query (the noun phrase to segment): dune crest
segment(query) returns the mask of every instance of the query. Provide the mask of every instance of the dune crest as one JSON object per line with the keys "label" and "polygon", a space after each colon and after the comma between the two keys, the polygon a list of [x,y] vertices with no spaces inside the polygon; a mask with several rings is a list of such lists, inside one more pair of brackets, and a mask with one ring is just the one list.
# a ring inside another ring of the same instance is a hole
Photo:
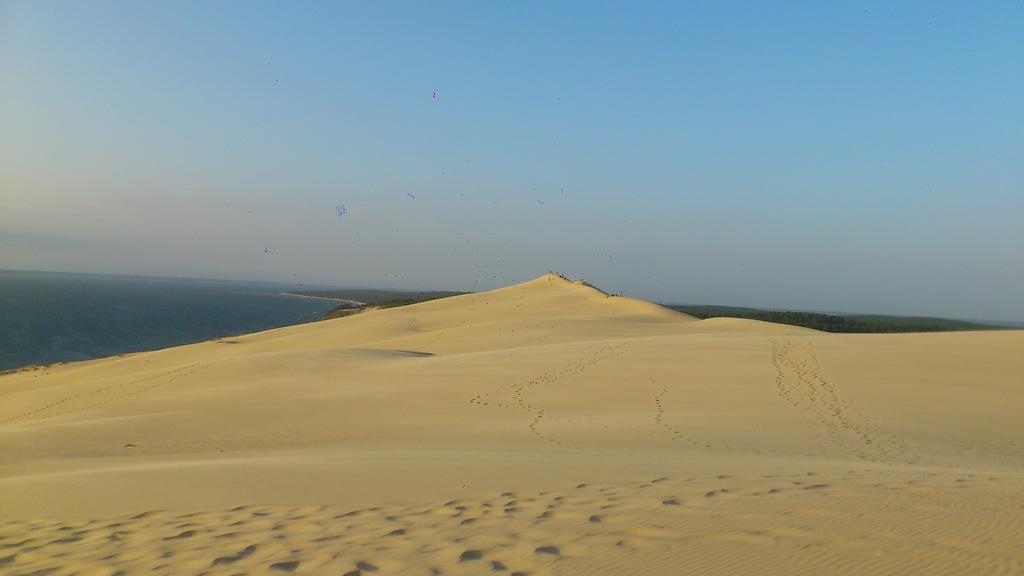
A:
{"label": "dune crest", "polygon": [[1024,387],[1024,331],[845,336],[750,320],[700,319],[548,274],[510,287],[164,350],[0,375],[0,567],[16,575],[51,569],[168,573],[511,574],[678,574],[683,567],[700,573],[832,574],[1024,572],[1019,515],[1024,506]]}

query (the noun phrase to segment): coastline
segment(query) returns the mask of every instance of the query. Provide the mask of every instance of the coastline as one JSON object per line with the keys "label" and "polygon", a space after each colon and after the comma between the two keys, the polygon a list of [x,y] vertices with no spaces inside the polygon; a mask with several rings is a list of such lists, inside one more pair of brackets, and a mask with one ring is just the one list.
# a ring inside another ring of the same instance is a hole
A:
{"label": "coastline", "polygon": [[278,294],[287,296],[303,298],[327,300],[342,302],[347,302],[352,304],[356,307],[365,306],[367,303],[352,300],[326,297],[297,294],[289,292],[281,292]]}
{"label": "coastline", "polygon": [[12,329],[0,329],[0,371],[15,370],[34,365],[44,366],[59,362],[74,362],[193,344],[220,337],[251,333],[318,320],[328,311],[339,304],[320,300],[303,300],[278,297],[287,286],[244,282],[194,281],[186,279],[155,279],[99,275],[56,274],[21,271],[0,273],[0,292],[5,296],[0,305],[0,323]]}

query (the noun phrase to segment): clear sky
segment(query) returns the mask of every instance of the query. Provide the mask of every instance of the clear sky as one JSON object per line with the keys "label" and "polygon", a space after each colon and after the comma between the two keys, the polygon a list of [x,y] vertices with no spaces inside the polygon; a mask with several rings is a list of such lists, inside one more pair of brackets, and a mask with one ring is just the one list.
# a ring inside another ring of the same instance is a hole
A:
{"label": "clear sky", "polygon": [[554,269],[615,292],[661,301],[1024,320],[1024,2],[666,2],[264,3],[242,2],[0,2],[0,268],[294,281],[336,285],[480,290],[518,282]]}

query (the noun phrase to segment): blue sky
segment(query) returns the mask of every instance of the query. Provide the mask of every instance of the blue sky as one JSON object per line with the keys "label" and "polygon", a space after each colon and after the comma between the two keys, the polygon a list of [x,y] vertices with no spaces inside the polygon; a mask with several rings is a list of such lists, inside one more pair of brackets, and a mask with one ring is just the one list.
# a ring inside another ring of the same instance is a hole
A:
{"label": "blue sky", "polygon": [[0,2],[0,267],[421,288],[487,289],[557,270],[613,291],[661,301],[1024,320],[1024,44],[1024,6],[1021,2],[783,3],[464,3]]}

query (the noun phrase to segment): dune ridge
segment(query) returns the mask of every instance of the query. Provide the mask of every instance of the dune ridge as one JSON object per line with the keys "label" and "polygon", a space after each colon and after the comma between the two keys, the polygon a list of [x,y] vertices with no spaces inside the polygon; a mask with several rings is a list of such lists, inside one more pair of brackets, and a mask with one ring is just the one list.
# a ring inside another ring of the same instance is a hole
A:
{"label": "dune ridge", "polygon": [[504,288],[169,349],[0,375],[0,567],[6,573],[323,574],[738,574],[931,574],[1024,573],[1024,426],[1024,331],[878,335],[839,335],[754,320],[701,319],[551,275]]}

